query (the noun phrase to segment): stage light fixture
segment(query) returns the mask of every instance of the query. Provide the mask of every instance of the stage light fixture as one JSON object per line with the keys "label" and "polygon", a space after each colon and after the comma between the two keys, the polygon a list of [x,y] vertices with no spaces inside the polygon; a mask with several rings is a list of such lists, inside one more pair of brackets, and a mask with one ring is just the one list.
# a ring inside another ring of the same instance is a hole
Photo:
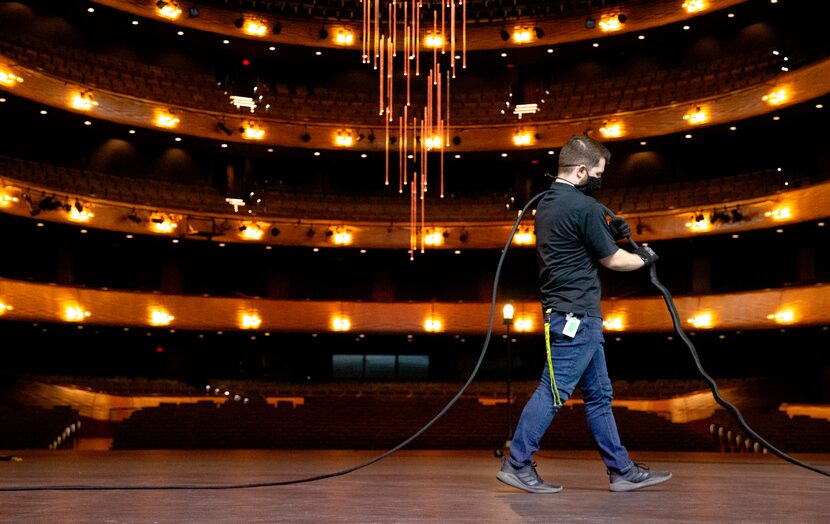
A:
{"label": "stage light fixture", "polygon": [[282,32],[282,28],[281,23],[277,22],[273,24],[272,30],[273,35],[278,35]]}
{"label": "stage light fixture", "polygon": [[244,18],[242,17],[238,17],[240,18],[235,19],[233,23],[233,24],[236,28],[240,29],[243,27],[244,23]]}
{"label": "stage light fixture", "polygon": [[461,144],[462,140],[460,137],[456,135],[456,136],[453,137],[452,140],[453,145],[458,146]]}
{"label": "stage light fixture", "polygon": [[544,38],[544,30],[538,27],[537,27],[533,29],[537,40],[542,38],[543,36]]}
{"label": "stage light fixture", "polygon": [[326,40],[328,37],[328,31],[324,28],[319,30],[319,38],[322,40]]}
{"label": "stage light fixture", "polygon": [[142,220],[137,214],[134,208],[126,218],[132,222],[139,224],[143,221]]}
{"label": "stage light fixture", "polygon": [[587,18],[585,22],[585,25],[586,29],[594,29],[596,26],[596,20],[593,18]]}
{"label": "stage light fixture", "polygon": [[276,237],[280,235],[281,232],[279,228],[275,226],[271,228],[270,233],[272,237]]}
{"label": "stage light fixture", "polygon": [[231,136],[234,132],[226,126],[223,122],[217,122],[216,127],[216,131],[219,132],[224,132],[227,136]]}
{"label": "stage light fixture", "polygon": [[302,141],[307,143],[308,142],[310,141],[312,137],[311,136],[308,132],[304,132],[301,136]]}
{"label": "stage light fixture", "polygon": [[188,11],[188,14],[189,18],[198,18],[200,14],[200,11],[198,7],[190,7]]}

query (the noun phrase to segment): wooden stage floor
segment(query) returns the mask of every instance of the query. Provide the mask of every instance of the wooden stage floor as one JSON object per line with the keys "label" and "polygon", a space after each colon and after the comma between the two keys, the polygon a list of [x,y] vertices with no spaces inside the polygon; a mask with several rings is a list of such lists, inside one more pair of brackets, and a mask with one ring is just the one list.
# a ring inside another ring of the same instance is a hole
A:
{"label": "wooden stage floor", "polygon": [[[673,472],[674,478],[665,484],[637,492],[610,493],[603,466],[595,452],[543,452],[537,458],[542,477],[565,485],[564,492],[550,495],[525,494],[501,484],[495,478],[500,462],[485,451],[405,451],[347,476],[291,486],[223,491],[129,491],[0,493],[0,522],[125,523],[168,523],[201,522],[244,523],[277,522],[597,522],[698,523],[731,522],[830,522],[830,479],[767,456],[705,453],[632,453],[634,459]],[[0,462],[0,485],[92,484],[96,485],[201,484],[265,482],[315,475],[356,465],[376,455],[366,451],[73,451],[60,452],[32,451],[12,453],[25,459],[21,462]],[[830,467],[830,455],[801,456],[826,469]]]}

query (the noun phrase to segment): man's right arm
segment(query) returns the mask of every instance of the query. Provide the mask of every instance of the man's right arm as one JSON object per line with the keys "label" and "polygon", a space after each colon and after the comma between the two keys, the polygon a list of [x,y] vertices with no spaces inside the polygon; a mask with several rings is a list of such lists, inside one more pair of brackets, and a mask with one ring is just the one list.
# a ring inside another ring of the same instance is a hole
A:
{"label": "man's right arm", "polygon": [[635,253],[628,252],[622,249],[618,249],[611,255],[604,258],[600,259],[600,263],[605,267],[614,271],[627,272],[635,270],[654,263],[658,258],[654,251],[645,246],[640,246]]}

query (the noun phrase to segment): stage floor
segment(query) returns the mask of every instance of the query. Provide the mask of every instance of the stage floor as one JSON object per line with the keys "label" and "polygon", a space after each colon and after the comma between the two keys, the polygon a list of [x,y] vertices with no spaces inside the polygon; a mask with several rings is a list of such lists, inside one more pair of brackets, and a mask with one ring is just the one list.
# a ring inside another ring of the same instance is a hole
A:
{"label": "stage floor", "polygon": [[[347,476],[291,486],[223,491],[194,491],[0,492],[0,522],[130,523],[226,522],[231,523],[282,522],[643,522],[663,523],[686,522],[830,522],[827,498],[830,493],[830,479],[768,456],[703,453],[631,453],[634,459],[674,473],[673,479],[662,485],[631,493],[611,493],[602,463],[594,452],[542,452],[537,459],[542,477],[566,486],[563,492],[550,495],[530,495],[510,488],[494,479],[500,463],[491,453],[480,451],[405,451]],[[23,462],[0,462],[0,486],[81,484],[102,485],[203,484],[266,482],[316,475],[356,465],[376,455],[366,451],[18,451]],[[830,455],[801,455],[819,467],[830,468]]]}

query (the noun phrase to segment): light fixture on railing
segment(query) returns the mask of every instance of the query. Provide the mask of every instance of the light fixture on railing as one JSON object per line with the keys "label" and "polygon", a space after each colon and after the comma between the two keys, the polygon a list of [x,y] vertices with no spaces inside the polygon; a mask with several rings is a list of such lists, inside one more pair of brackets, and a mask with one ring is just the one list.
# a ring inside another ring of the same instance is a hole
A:
{"label": "light fixture on railing", "polygon": [[689,228],[692,232],[701,232],[708,231],[712,229],[713,225],[709,217],[705,216],[702,212],[698,211],[698,212],[691,216],[690,220],[685,223],[685,227]]}
{"label": "light fixture on railing", "polygon": [[175,317],[171,315],[167,310],[161,307],[154,307],[150,309],[150,324],[154,326],[166,326],[172,323]]}
{"label": "light fixture on railing", "polygon": [[603,327],[610,331],[622,331],[624,328],[624,318],[622,314],[611,314],[606,317],[603,321]]}
{"label": "light fixture on railing", "polygon": [[75,222],[86,222],[90,220],[94,215],[89,209],[80,204],[80,202],[76,200],[76,204],[70,208],[68,219]]}
{"label": "light fixture on railing", "polygon": [[94,107],[99,105],[97,101],[95,101],[94,96],[90,90],[83,90],[82,91],[73,93],[70,100],[70,106],[75,109],[83,111],[89,111]]}
{"label": "light fixture on railing", "polygon": [[433,317],[428,317],[425,321],[424,326],[425,330],[429,332],[438,332],[442,330],[442,322],[440,319]]}
{"label": "light fixture on railing", "polygon": [[698,106],[688,113],[684,114],[683,119],[687,121],[690,125],[698,125],[706,122],[709,120],[709,116],[705,108]]}
{"label": "light fixture on railing", "polygon": [[441,48],[444,44],[444,40],[443,36],[439,33],[434,33],[428,30],[424,39],[424,46],[431,49],[436,48]]}
{"label": "light fixture on railing", "polygon": [[782,104],[789,99],[789,90],[783,87],[772,91],[766,95],[762,96],[762,100],[768,104],[774,106]]}
{"label": "light fixture on railing", "polygon": [[335,136],[335,145],[342,147],[352,147],[354,144],[354,138],[352,132],[349,130],[342,130],[338,129]]}
{"label": "light fixture on railing", "polygon": [[696,313],[694,317],[688,319],[688,322],[692,324],[694,327],[699,328],[706,329],[714,327],[715,322],[713,313],[709,311],[704,311],[702,312]]}
{"label": "light fixture on railing", "polygon": [[156,126],[164,128],[170,129],[174,128],[178,126],[180,122],[180,118],[171,111],[166,109],[160,109],[156,111],[154,122]]}
{"label": "light fixture on railing", "polygon": [[600,28],[603,32],[612,32],[619,31],[627,20],[627,15],[620,13],[614,13],[612,14],[606,14],[602,15],[598,24]]}
{"label": "light fixture on railing", "polygon": [[442,137],[438,136],[434,136],[432,137],[427,137],[425,143],[426,148],[429,150],[442,148],[444,144]]}
{"label": "light fixture on railing", "polygon": [[425,244],[429,246],[438,246],[443,244],[444,240],[444,235],[441,231],[437,230],[426,230],[426,233],[424,239]]}
{"label": "light fixture on railing", "polygon": [[351,327],[351,322],[349,318],[341,314],[342,315],[337,315],[332,318],[331,326],[334,331],[348,331]]}
{"label": "light fixture on railing", "polygon": [[72,322],[79,322],[91,316],[91,314],[89,311],[85,311],[81,306],[75,305],[67,305],[64,310],[64,320]]}
{"label": "light fixture on railing", "polygon": [[514,133],[513,137],[513,141],[514,145],[519,146],[527,146],[532,144],[533,136],[530,132],[524,131],[519,130]]}
{"label": "light fixture on railing", "polygon": [[512,42],[516,44],[524,44],[532,42],[536,40],[537,32],[535,29],[529,26],[515,26],[513,29],[512,38]]}
{"label": "light fixture on railing", "polygon": [[13,306],[0,302],[0,315],[2,315],[5,313],[14,309]]}
{"label": "light fixture on railing", "polygon": [[265,132],[262,128],[256,121],[250,120],[244,128],[243,135],[242,133],[243,138],[250,140],[261,140],[265,137]]}
{"label": "light fixture on railing", "polygon": [[623,128],[621,122],[615,121],[609,122],[604,122],[602,127],[599,130],[603,137],[608,138],[616,138],[622,136],[623,132]]}
{"label": "light fixture on railing", "polygon": [[241,237],[247,240],[252,240],[256,241],[261,240],[264,235],[264,231],[255,224],[243,224],[239,229],[241,233]]}
{"label": "light fixture on railing", "polygon": [[792,211],[790,207],[783,206],[770,211],[765,212],[765,216],[777,221],[787,220],[792,218]]}
{"label": "light fixture on railing", "polygon": [[346,245],[351,244],[353,239],[352,234],[349,230],[344,227],[338,227],[333,233],[333,239],[335,244],[340,245]]}
{"label": "light fixture on railing", "polygon": [[346,46],[351,46],[354,42],[354,33],[351,29],[347,28],[341,28],[337,30],[335,40],[334,40],[337,45]]}
{"label": "light fixture on railing", "polygon": [[796,319],[794,310],[790,308],[786,308],[778,311],[776,313],[767,315],[767,319],[772,320],[780,324],[789,324],[794,323]]}
{"label": "light fixture on railing", "polygon": [[693,13],[701,11],[707,8],[706,4],[704,0],[685,0],[681,7],[688,13]]}
{"label": "light fixture on railing", "polygon": [[160,0],[156,2],[157,14],[162,17],[167,19],[174,20],[178,18],[181,15],[182,11],[176,1],[168,1]]}
{"label": "light fixture on railing", "polygon": [[242,314],[240,320],[240,327],[243,329],[257,329],[261,326],[262,321],[261,317],[255,312],[248,312]]}
{"label": "light fixture on railing", "polygon": [[4,191],[0,189],[0,207],[8,207],[14,203],[19,202],[19,198],[11,195]]}
{"label": "light fixture on railing", "polygon": [[167,217],[160,215],[153,215],[150,220],[152,229],[160,233],[170,233],[174,231],[178,226],[178,224]]}
{"label": "light fixture on railing", "polygon": [[513,325],[514,329],[518,332],[527,332],[531,331],[533,327],[533,323],[531,317],[527,316],[523,316],[515,319]]}
{"label": "light fixture on railing", "polygon": [[532,228],[527,226],[521,226],[513,238],[513,242],[518,245],[530,245],[535,243],[535,235]]}
{"label": "light fixture on railing", "polygon": [[245,34],[252,36],[263,36],[267,33],[268,29],[268,25],[266,21],[260,20],[249,19],[245,20],[243,25],[242,30]]}
{"label": "light fixture on railing", "polygon": [[0,85],[8,87],[12,87],[19,83],[23,83],[24,79],[7,70],[3,68],[0,68]]}

